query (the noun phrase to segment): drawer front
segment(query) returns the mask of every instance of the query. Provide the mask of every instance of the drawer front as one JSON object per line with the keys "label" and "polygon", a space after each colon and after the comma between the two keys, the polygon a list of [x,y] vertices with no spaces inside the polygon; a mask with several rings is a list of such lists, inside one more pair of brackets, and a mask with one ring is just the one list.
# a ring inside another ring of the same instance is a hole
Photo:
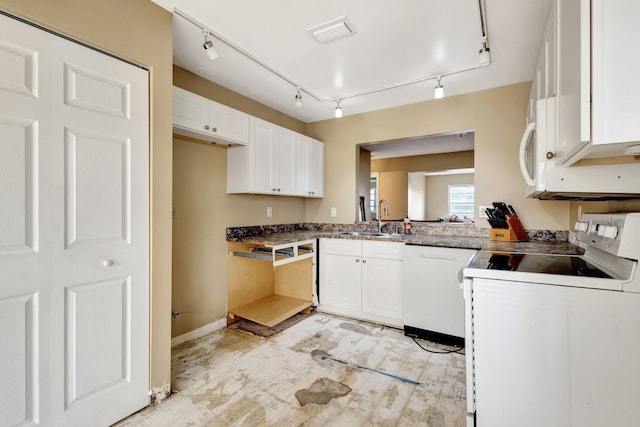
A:
{"label": "drawer front", "polygon": [[361,256],[362,250],[361,240],[343,239],[338,239],[324,238],[320,240],[321,252],[328,254],[344,255],[357,256],[357,257]]}
{"label": "drawer front", "polygon": [[393,260],[401,260],[403,257],[403,251],[404,243],[398,242],[365,241],[362,241],[362,252],[364,258],[377,258]]}

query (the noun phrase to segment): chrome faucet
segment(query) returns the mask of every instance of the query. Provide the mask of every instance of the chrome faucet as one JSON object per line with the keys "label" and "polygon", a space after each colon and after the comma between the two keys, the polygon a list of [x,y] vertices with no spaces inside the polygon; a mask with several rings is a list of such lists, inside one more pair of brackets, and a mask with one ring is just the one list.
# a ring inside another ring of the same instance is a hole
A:
{"label": "chrome faucet", "polygon": [[[384,215],[389,215],[388,206],[386,200],[382,199],[379,202],[380,207],[377,218],[378,220],[378,233],[382,233],[382,228],[386,223],[382,222],[382,216],[383,212],[384,212]],[[384,211],[382,209],[384,206]]]}

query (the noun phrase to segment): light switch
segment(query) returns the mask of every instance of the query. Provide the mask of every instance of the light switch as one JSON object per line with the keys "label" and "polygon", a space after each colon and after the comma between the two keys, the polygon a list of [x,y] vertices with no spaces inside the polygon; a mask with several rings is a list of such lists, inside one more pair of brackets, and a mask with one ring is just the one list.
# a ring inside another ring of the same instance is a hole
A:
{"label": "light switch", "polygon": [[266,212],[266,216],[270,218],[271,216],[272,218],[272,207],[267,207]]}
{"label": "light switch", "polygon": [[337,208],[335,207],[331,207],[330,212],[330,216],[333,217],[337,217]]}

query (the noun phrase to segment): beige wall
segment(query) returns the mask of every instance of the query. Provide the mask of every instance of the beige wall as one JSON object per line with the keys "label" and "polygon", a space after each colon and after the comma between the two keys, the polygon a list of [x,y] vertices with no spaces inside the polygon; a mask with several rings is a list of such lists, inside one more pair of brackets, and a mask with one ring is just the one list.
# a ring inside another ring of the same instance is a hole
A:
{"label": "beige wall", "polygon": [[[214,146],[185,141],[176,136],[174,140],[174,169],[173,204],[175,211],[173,227],[173,295],[172,308],[174,312],[185,312],[172,321],[172,336],[177,336],[212,322],[226,317],[226,227],[237,226],[294,223],[305,222],[305,199],[292,197],[226,194],[226,149]],[[174,66],[174,84],[185,89],[261,118],[302,133],[305,127],[303,123],[184,70]],[[267,206],[273,207],[273,215],[270,219],[265,216]]]}
{"label": "beige wall", "polygon": [[151,101],[151,269],[151,359],[150,384],[153,388],[170,382],[170,346],[171,256],[171,193],[172,171],[171,110],[172,54],[172,21],[169,13],[147,0],[52,0],[0,0],[0,7],[4,9],[82,41],[148,67],[150,71]]}
{"label": "beige wall", "polygon": [[408,215],[408,173],[403,171],[391,171],[387,172],[378,172],[378,202],[383,199],[387,202],[388,208],[388,215],[384,215],[384,210],[379,207],[377,211],[382,220],[400,220]]}
{"label": "beige wall", "polygon": [[454,175],[437,175],[425,177],[426,187],[426,219],[434,220],[440,217],[449,217],[448,206],[448,185],[474,184],[474,174],[456,174]]}
{"label": "beige wall", "polygon": [[[307,221],[349,223],[354,221],[353,197],[356,193],[355,154],[354,146],[364,143],[385,141],[471,129],[475,131],[474,165],[475,169],[476,205],[486,205],[495,200],[501,200],[513,205],[517,209],[526,228],[535,229],[568,229],[570,224],[569,201],[542,201],[524,198],[523,181],[519,171],[517,157],[519,141],[525,125],[525,111],[531,82],[527,82],[478,92],[361,114],[307,124],[307,131],[310,136],[325,142],[325,198],[321,200],[311,200],[307,202]],[[337,207],[338,218],[330,218],[330,207]],[[486,221],[480,220],[477,226],[488,227]]]}
{"label": "beige wall", "polygon": [[[386,199],[390,205],[390,216],[386,219],[401,219],[409,214],[409,197],[412,197],[414,202],[419,202],[420,206],[416,206],[411,218],[419,220],[436,219],[427,215],[424,192],[419,193],[414,191],[413,195],[409,195],[409,172],[429,172],[474,167],[474,151],[457,152],[371,160],[371,171],[379,173],[379,186],[382,190],[380,197]],[[423,178],[421,183],[414,177],[414,184],[421,186],[427,185]]]}

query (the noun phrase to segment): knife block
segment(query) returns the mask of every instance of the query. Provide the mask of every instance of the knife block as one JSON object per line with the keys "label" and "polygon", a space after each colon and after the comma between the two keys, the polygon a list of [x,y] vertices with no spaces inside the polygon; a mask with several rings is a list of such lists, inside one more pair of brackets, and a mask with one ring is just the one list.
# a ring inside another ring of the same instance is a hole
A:
{"label": "knife block", "polygon": [[518,217],[514,215],[509,215],[507,218],[508,229],[496,228],[490,228],[490,239],[498,241],[529,241],[528,234],[527,234]]}
{"label": "knife block", "polygon": [[512,228],[503,229],[501,228],[490,228],[490,240],[499,241],[517,241],[518,239],[515,233]]}

